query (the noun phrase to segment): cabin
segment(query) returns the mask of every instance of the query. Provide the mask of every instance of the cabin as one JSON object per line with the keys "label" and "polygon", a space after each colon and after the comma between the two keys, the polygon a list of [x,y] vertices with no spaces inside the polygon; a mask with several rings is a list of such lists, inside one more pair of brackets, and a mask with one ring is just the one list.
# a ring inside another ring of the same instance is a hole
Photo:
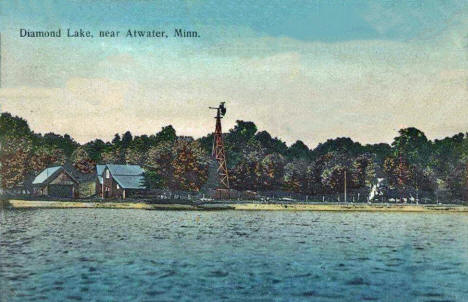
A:
{"label": "cabin", "polygon": [[79,183],[77,179],[69,172],[62,166],[57,166],[55,167],[49,167],[45,169],[38,175],[34,179],[32,183],[34,195],[39,196],[48,196],[58,198],[79,198]]}
{"label": "cabin", "polygon": [[129,165],[108,164],[104,165],[97,165],[96,168],[97,173],[96,182],[96,193],[103,198],[119,198],[124,199],[133,195],[134,193],[146,190],[144,183],[144,177],[143,175],[144,171],[139,165]]}

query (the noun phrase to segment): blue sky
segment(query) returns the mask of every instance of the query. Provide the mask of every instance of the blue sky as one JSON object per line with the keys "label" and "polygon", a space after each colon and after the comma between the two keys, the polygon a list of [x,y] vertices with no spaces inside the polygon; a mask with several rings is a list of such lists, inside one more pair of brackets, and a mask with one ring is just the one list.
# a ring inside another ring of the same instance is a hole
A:
{"label": "blue sky", "polygon": [[[231,110],[226,118],[226,127],[232,126],[236,119],[253,120],[259,127],[292,142],[300,138],[312,147],[325,139],[338,136],[348,136],[363,142],[391,141],[400,127],[417,126],[433,138],[468,130],[466,102],[468,6],[466,1],[318,1],[199,1],[8,1],[0,2],[0,30],[2,34],[2,86],[0,93],[1,108],[27,118],[36,131],[68,132],[82,142],[95,137],[110,138],[113,133],[129,129],[136,133],[152,133],[170,122],[183,134],[198,136],[206,134],[212,127],[206,107],[226,100]],[[19,37],[19,29],[51,30],[59,28],[82,28],[92,30],[162,29],[171,33],[175,27],[196,30],[202,35],[197,39],[176,40],[130,39],[36,39]]]}
{"label": "blue sky", "polygon": [[[104,26],[115,27],[130,26],[153,26],[163,24],[177,25],[182,27],[217,26],[247,27],[259,35],[281,36],[308,41],[322,41],[326,42],[367,39],[410,39],[429,31],[436,31],[444,28],[454,15],[466,7],[466,1],[422,0],[391,1],[321,0],[300,1],[269,0],[229,1],[211,0],[175,1],[171,0],[161,1],[123,1],[119,0],[101,1],[10,1],[6,0],[1,3],[3,26],[14,27],[18,25],[53,26],[60,24],[64,26],[82,26],[98,28]],[[392,14],[397,18],[390,18],[388,14]]]}

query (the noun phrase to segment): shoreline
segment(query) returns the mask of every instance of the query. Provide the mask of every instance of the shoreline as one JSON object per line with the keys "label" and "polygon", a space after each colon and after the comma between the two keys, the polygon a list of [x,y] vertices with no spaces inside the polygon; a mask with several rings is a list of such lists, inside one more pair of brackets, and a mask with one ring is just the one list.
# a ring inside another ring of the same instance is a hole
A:
{"label": "shoreline", "polygon": [[133,202],[88,202],[66,201],[40,201],[18,200],[9,200],[5,205],[15,209],[23,209],[40,208],[44,209],[93,208],[118,209],[164,210],[203,211],[223,210],[250,211],[317,211],[340,212],[409,212],[440,213],[468,213],[468,206],[460,205],[434,205],[382,204],[308,204],[301,203],[289,204],[264,204],[252,202],[250,203],[230,203],[222,204],[218,203],[192,204],[153,204]]}

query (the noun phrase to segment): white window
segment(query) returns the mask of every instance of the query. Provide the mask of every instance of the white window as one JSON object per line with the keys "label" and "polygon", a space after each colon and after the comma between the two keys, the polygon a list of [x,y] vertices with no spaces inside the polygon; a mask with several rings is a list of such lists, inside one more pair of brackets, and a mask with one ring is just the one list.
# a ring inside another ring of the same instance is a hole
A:
{"label": "white window", "polygon": [[117,189],[120,189],[120,187],[118,183],[116,186]]}
{"label": "white window", "polygon": [[108,179],[110,178],[110,173],[108,169],[106,169],[105,177]]}

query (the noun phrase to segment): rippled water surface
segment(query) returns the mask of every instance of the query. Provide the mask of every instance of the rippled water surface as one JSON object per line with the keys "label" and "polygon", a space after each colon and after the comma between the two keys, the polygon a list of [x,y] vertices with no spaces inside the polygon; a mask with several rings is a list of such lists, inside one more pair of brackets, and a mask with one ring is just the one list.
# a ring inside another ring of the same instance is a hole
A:
{"label": "rippled water surface", "polygon": [[468,301],[468,215],[454,214],[284,212],[187,212],[93,209],[37,209],[33,210],[0,210],[0,301],[271,301]]}

